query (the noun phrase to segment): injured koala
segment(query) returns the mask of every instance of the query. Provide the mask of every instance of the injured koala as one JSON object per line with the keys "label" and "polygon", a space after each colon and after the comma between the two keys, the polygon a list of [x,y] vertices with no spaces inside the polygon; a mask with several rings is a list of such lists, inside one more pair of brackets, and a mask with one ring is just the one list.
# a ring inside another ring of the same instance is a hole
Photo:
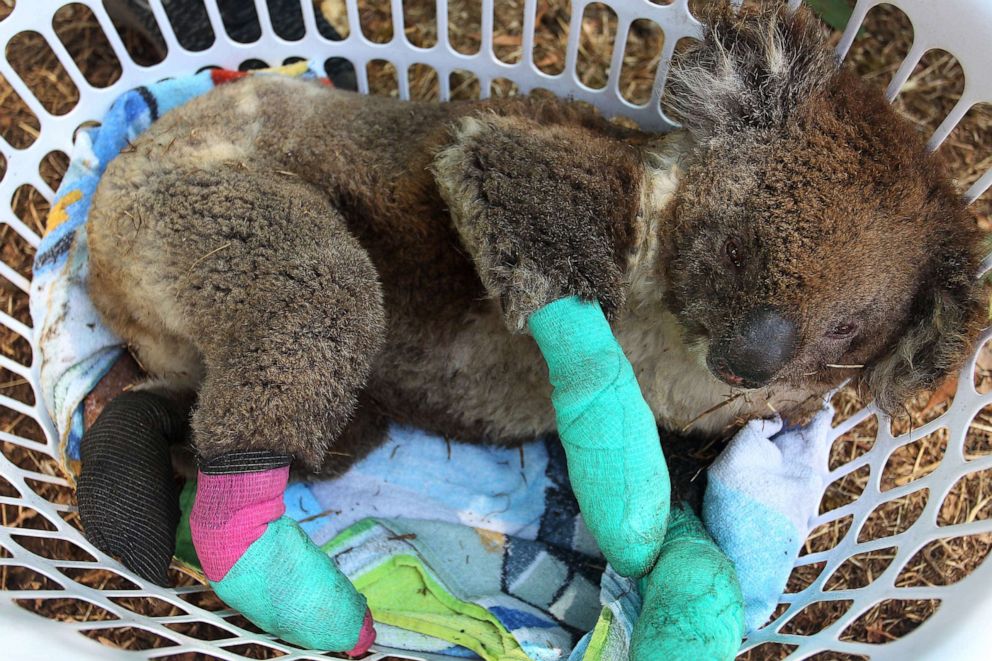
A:
{"label": "injured koala", "polygon": [[[232,82],[166,114],[109,165],[94,199],[88,224],[92,299],[147,372],[162,403],[195,398],[190,425],[201,474],[192,521],[196,549],[215,588],[261,547],[228,540],[216,513],[280,499],[290,462],[306,470],[338,474],[378,445],[390,420],[471,442],[513,444],[557,431],[549,369],[547,313],[575,308],[549,325],[562,334],[603,316],[636,377],[633,398],[644,397],[652,428],[720,435],[744,420],[777,411],[801,421],[820,407],[820,396],[847,378],[858,381],[889,411],[959,366],[983,322],[978,288],[979,238],[975,223],[924,141],[874,90],[838,65],[811,13],[766,8],[735,13],[724,5],[707,19],[705,38],[673,62],[667,99],[685,129],[661,136],[620,128],[585,106],[566,101],[526,98],[436,104],[368,97],[273,75]],[[347,617],[335,639],[303,639],[302,644],[340,650],[367,647],[370,622],[343,577],[327,580]],[[592,526],[608,560],[628,575],[644,575],[656,558],[660,539],[628,564],[624,531]],[[217,591],[263,627],[285,633],[243,585]],[[617,497],[637,501],[636,490]]]}

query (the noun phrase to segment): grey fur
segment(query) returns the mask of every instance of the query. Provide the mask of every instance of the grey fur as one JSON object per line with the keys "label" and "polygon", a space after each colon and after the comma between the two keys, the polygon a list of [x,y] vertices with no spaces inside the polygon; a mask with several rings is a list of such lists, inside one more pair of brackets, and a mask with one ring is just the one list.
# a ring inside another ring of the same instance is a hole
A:
{"label": "grey fur", "polygon": [[438,153],[433,166],[438,185],[487,290],[501,303],[511,331],[522,332],[531,313],[560,297],[572,295],[599,301],[611,317],[622,307],[625,297],[623,279],[644,169],[637,151],[621,143],[557,126],[543,127],[532,121],[494,116],[462,119],[455,130],[453,143]]}
{"label": "grey fur", "polygon": [[835,56],[822,46],[824,38],[823,30],[816,21],[796,20],[777,3],[765,3],[756,14],[746,13],[742,16],[722,3],[715,3],[706,17],[703,42],[684,51],[672,66],[665,98],[666,107],[673,116],[678,117],[699,141],[719,139],[721,135],[738,134],[747,130],[777,128],[785,124],[794,110],[823,89],[840,66]]}
{"label": "grey fur", "polygon": [[[212,456],[239,449],[279,449],[294,455],[313,468],[322,464],[330,444],[348,423],[384,338],[385,319],[380,288],[373,265],[324,196],[295,177],[255,175],[234,170],[179,169],[161,172],[125,195],[120,215],[103,216],[97,206],[92,222],[102,223],[120,244],[107,248],[99,231],[93,241],[93,287],[98,304],[109,305],[99,294],[108,270],[130,284],[127,298],[170,303],[143,307],[142,325],[169,333],[194,348],[203,366],[186,369],[203,374],[192,427],[201,452]],[[122,250],[129,256],[109,265],[102,256]],[[146,222],[129,224],[129,217],[148,217]]]}

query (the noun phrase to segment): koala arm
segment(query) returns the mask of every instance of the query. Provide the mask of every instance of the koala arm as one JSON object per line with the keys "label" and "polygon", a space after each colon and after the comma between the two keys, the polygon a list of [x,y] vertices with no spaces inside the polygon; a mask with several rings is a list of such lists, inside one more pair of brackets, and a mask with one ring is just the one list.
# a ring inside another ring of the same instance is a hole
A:
{"label": "koala arm", "polygon": [[500,301],[511,331],[529,329],[547,362],[558,429],[568,460],[570,478],[584,518],[608,561],[624,576],[644,576],[654,564],[664,538],[670,497],[669,480],[653,415],[642,396],[632,368],[613,335],[607,319],[621,307],[624,298],[623,265],[634,241],[643,170],[635,152],[623,143],[575,126],[543,126],[523,118],[490,116],[462,120],[452,143],[435,158],[435,174],[458,230],[489,293]]}
{"label": "koala arm", "polygon": [[440,191],[449,208],[452,220],[489,294],[501,303],[508,327],[514,332],[524,332],[529,315],[552,301],[570,296],[598,301],[609,318],[615,314],[624,301],[624,267],[635,240],[637,217],[640,209],[643,165],[633,146],[577,125],[544,125],[520,116],[485,115],[461,119],[454,129],[449,143],[435,155],[433,169]]}

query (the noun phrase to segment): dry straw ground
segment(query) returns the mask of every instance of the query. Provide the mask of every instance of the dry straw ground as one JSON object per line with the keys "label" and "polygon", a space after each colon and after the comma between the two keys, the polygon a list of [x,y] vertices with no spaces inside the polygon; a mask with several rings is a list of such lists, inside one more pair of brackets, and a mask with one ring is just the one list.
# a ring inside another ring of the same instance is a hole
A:
{"label": "dry straw ground", "polygon": [[[933,51],[924,58],[901,93],[896,106],[926,132],[934,130],[964,89],[962,73],[953,56]],[[871,13],[849,59],[860,74],[884,86],[912,42],[912,28],[900,12],[884,5]],[[7,58],[50,112],[64,113],[78,101],[78,94],[55,58],[36,35],[22,35],[5,46]],[[899,575],[898,585],[939,585],[958,581],[986,556],[992,541],[988,536],[936,541],[919,553]],[[58,34],[93,85],[108,85],[119,76],[119,65],[88,9],[72,4],[59,12],[54,25]],[[963,188],[992,165],[992,108],[980,107],[970,113],[941,149]],[[883,603],[859,619],[843,633],[843,638],[880,644],[909,632],[930,615],[937,604],[927,601]],[[605,85],[616,22],[613,12],[599,4],[590,6],[582,17],[582,38],[578,67],[583,82],[594,87]],[[663,40],[660,30],[649,22],[637,22],[630,34],[621,77],[623,93],[634,102],[646,101]],[[560,73],[564,66],[564,44],[571,18],[568,0],[539,0],[535,60],[546,73]],[[910,483],[937,467],[947,443],[944,433],[937,433],[897,450],[883,472],[883,488]],[[956,523],[992,516],[992,480],[980,473],[959,483],[940,508],[940,522]],[[924,489],[874,512],[860,538],[882,538],[906,529],[919,515],[929,496]],[[17,148],[31,143],[37,136],[40,124],[0,77],[0,134]],[[520,59],[523,0],[497,0],[495,49],[498,57],[510,63]],[[478,0],[455,0],[449,3],[450,38],[460,51],[478,50],[481,6]],[[851,558],[828,582],[829,589],[863,586],[872,581],[892,560],[891,550]],[[437,41],[434,3],[429,0],[407,0],[404,6],[407,39],[426,47]],[[109,614],[94,606],[70,600],[23,600],[22,606],[48,617],[62,620],[107,619]],[[947,409],[949,388],[914,401],[904,416],[893,423],[895,434],[916,427]],[[388,0],[360,0],[361,30],[376,41],[387,41],[393,32]],[[867,452],[874,442],[876,424],[873,417],[837,441],[831,461],[835,466]],[[17,216],[41,233],[49,203],[31,186],[19,188],[12,203]],[[788,633],[813,634],[837,618],[844,605],[836,603],[812,606],[786,625]],[[34,251],[4,224],[0,228],[0,258],[29,277]],[[130,650],[157,647],[167,642],[139,629],[117,628],[89,635]],[[831,486],[821,508],[825,512],[857,498],[867,484],[867,472],[856,472]],[[981,413],[969,435],[968,452],[981,455],[992,451],[992,412]],[[58,470],[47,456],[2,443],[3,452],[19,464],[52,474]],[[373,93],[396,94],[396,71],[389,63],[375,62],[368,67]],[[27,299],[5,280],[0,285],[0,308],[27,324]],[[43,588],[45,579],[29,571],[4,567],[0,573],[0,588]],[[836,546],[846,529],[845,520],[814,531],[807,543],[806,553]],[[409,73],[414,98],[437,98],[437,74],[425,66]],[[161,59],[153,43],[138,33],[124,31],[125,42],[137,61],[147,63]],[[0,414],[0,429],[40,440],[40,430],[23,417],[4,409]],[[42,527],[44,522],[32,510],[3,506],[3,525]],[[75,580],[96,587],[130,587],[124,579],[108,572],[80,571]],[[341,0],[314,0],[343,35],[360,26],[347,26]],[[31,388],[6,370],[0,376],[0,392],[31,403]],[[121,600],[125,607],[146,615],[168,615],[174,607],[152,599]],[[68,161],[57,151],[45,159],[40,174],[55,189]],[[466,72],[452,74],[451,87],[455,99],[478,95],[478,80]],[[3,330],[0,345],[4,354],[24,361],[31,351],[25,342]],[[863,405],[855,391],[844,391],[835,398],[839,417],[846,417]],[[206,639],[223,637],[225,632],[209,625],[187,624],[176,628]],[[779,659],[790,650],[783,646],[766,646],[748,654],[751,659]],[[982,358],[975,383],[982,389],[992,388],[992,361]],[[811,566],[795,573],[789,589],[796,590],[809,583],[822,567]],[[38,489],[55,502],[72,503],[70,490],[39,484]],[[975,204],[977,223],[989,230],[992,204],[987,198]],[[54,542],[38,546],[37,552],[67,557],[77,551]],[[252,659],[278,655],[267,647],[228,648]],[[510,81],[495,81],[492,92],[498,96],[516,93]],[[196,597],[197,604],[213,609],[221,606],[210,594]],[[8,14],[15,0],[0,0],[0,20]],[[9,486],[0,479],[0,495],[14,495]],[[7,167],[0,157],[0,178]]]}

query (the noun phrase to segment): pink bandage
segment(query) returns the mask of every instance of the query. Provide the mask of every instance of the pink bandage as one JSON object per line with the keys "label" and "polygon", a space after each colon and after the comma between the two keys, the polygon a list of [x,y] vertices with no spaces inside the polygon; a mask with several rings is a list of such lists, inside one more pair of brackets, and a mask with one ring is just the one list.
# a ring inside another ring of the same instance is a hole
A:
{"label": "pink bandage", "polygon": [[370,611],[366,610],[363,626],[360,632],[359,641],[353,649],[344,653],[349,656],[356,657],[364,655],[376,640],[376,632],[374,626],[374,622]]}
{"label": "pink bandage", "polygon": [[196,496],[190,516],[190,527],[192,540],[205,575],[211,581],[220,581],[245,552],[266,530],[268,524],[284,514],[283,495],[288,484],[289,466],[264,471],[224,474],[205,474],[199,471]]}

